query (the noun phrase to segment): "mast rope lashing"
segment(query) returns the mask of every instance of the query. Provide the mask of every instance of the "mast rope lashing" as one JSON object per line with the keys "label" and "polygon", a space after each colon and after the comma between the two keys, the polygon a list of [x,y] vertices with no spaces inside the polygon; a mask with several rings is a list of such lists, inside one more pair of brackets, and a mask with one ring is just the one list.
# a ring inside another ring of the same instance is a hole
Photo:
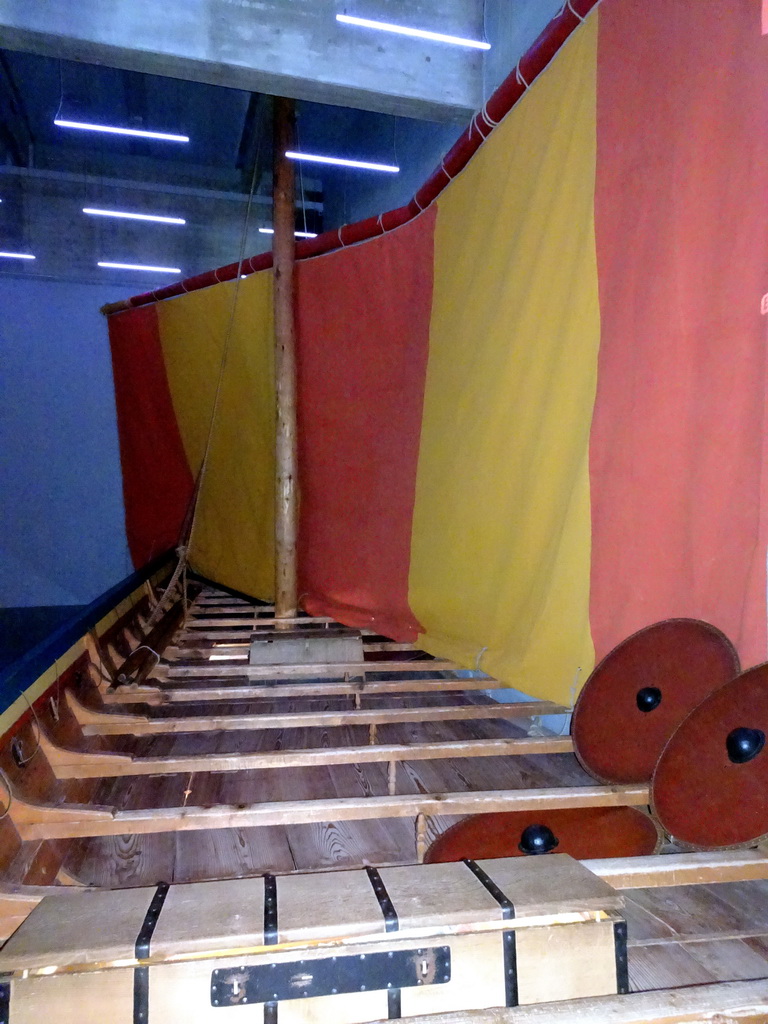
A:
{"label": "mast rope lashing", "polygon": [[565,13],[565,10],[569,10],[580,22],[584,22],[584,17],[577,12],[572,5],[572,0],[566,0],[564,5],[559,14]]}
{"label": "mast rope lashing", "polygon": [[492,129],[496,127],[500,122],[493,119],[488,115],[487,110],[487,104],[482,107],[479,113],[486,125]]}

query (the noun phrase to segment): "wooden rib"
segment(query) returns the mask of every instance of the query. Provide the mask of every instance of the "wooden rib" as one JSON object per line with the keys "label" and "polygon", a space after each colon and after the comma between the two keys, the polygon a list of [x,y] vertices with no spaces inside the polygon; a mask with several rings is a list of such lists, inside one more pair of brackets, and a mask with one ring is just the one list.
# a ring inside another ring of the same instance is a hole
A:
{"label": "wooden rib", "polygon": [[363,797],[273,802],[234,807],[222,805],[123,811],[106,808],[38,805],[13,797],[9,814],[23,840],[56,839],[268,826],[308,824],[347,820],[365,820],[408,817],[419,815],[472,815],[481,813],[511,811],[542,812],[557,808],[573,808],[648,805],[648,786],[588,786],[582,787]]}
{"label": "wooden rib", "polygon": [[617,889],[643,888],[755,880],[768,878],[768,851],[759,848],[747,850],[731,850],[619,858],[583,860],[584,865]]}
{"label": "wooden rib", "polygon": [[[135,688],[121,687],[113,692],[102,692],[102,699],[109,704],[142,703],[157,705],[172,703],[191,703],[198,702],[288,698],[316,696],[373,695],[467,691],[481,691],[494,688],[497,683],[494,679],[404,679],[400,680],[299,683],[272,682],[249,686],[228,685],[217,687],[198,687],[144,686]],[[570,710],[564,707],[555,712],[550,710],[542,713],[566,713]]]}
{"label": "wooden rib", "polygon": [[[203,664],[208,664],[211,655],[226,656],[232,655],[237,656],[248,655],[250,648],[250,633],[245,640],[238,644],[221,644],[215,647],[199,647],[174,644],[163,652],[163,661],[172,661],[184,659],[195,660],[199,659]],[[397,651],[421,651],[412,644],[402,644],[391,642],[369,642],[363,641],[363,650],[367,653]],[[285,639],[292,639],[292,634],[286,630]],[[325,639],[322,633],[318,633],[317,639]]]}
{"label": "wooden rib", "polygon": [[228,665],[219,663],[192,665],[174,664],[167,666],[158,666],[154,674],[159,676],[165,674],[167,678],[220,677],[274,678],[277,674],[284,678],[334,676],[352,675],[369,672],[458,671],[463,667],[452,661],[441,659],[412,659],[408,660],[350,662],[276,665],[250,665],[246,664]]}
{"label": "wooden rib", "polygon": [[[221,630],[196,630],[190,631],[182,630],[178,635],[178,644],[189,643],[197,643],[202,640],[211,641],[249,641],[254,632],[254,627],[248,623],[244,628],[239,629],[228,627]],[[364,637],[379,635],[375,629],[361,629],[357,631]],[[319,629],[317,633],[318,637],[322,637],[322,633]]]}
{"label": "wooden rib", "polygon": [[263,752],[134,758],[130,755],[69,750],[58,746],[41,733],[40,745],[57,778],[66,779],[209,772],[227,772],[260,769],[289,768],[328,765],[410,761],[453,758],[548,754],[572,751],[570,737],[490,739],[486,740],[438,742],[418,744],[390,744],[328,748],[314,748]]}
{"label": "wooden rib", "polygon": [[249,731],[271,729],[328,727],[366,724],[373,725],[433,721],[457,721],[512,718],[551,713],[550,707],[560,707],[537,701],[513,704],[501,704],[331,711],[276,713],[263,713],[239,715],[201,716],[182,718],[150,718],[143,716],[94,711],[83,706],[71,692],[67,691],[69,705],[85,735],[151,735],[173,733],[224,731]]}
{"label": "wooden rib", "polygon": [[[515,1007],[439,1013],[409,1017],[409,1024],[681,1024],[685,1022],[733,1024],[764,1024],[768,1015],[768,978],[754,981],[716,983],[613,996],[587,997]],[[371,1024],[389,1024],[385,1019]]]}
{"label": "wooden rib", "polygon": [[336,623],[336,620],[326,616],[320,617],[297,616],[279,620],[273,616],[269,617],[250,616],[224,617],[190,615],[186,625],[187,630],[195,630],[199,628],[209,628],[218,626],[230,628],[234,626],[257,626],[275,625],[280,622],[297,625],[319,623]]}
{"label": "wooden rib", "polygon": [[261,605],[252,601],[224,596],[210,597],[200,595],[190,606],[190,610],[196,610],[221,606],[229,608],[259,611],[274,611],[274,605]]}

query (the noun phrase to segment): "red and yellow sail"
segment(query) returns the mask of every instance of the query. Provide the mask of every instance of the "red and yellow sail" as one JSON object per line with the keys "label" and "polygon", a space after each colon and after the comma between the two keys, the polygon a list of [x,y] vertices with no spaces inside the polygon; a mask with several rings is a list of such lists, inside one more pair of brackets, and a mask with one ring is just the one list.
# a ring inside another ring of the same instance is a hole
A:
{"label": "red and yellow sail", "polygon": [[[423,212],[372,240],[300,261],[297,270],[300,491],[300,591],[305,608],[421,644],[533,695],[569,702],[600,655],[631,632],[664,616],[705,617],[733,637],[746,665],[766,657],[766,330],[760,299],[768,287],[768,38],[761,34],[761,0],[606,0],[574,32],[482,145],[463,168]],[[128,531],[137,565],[177,539],[213,424],[190,554],[194,569],[226,586],[268,599],[273,587],[274,409],[270,272],[265,271],[111,316]]]}

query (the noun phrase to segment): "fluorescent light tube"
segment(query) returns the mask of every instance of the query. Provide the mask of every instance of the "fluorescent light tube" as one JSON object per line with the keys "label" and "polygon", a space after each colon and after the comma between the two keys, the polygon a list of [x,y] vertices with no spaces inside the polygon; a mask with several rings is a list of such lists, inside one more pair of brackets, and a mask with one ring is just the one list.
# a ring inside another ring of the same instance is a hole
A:
{"label": "fluorescent light tube", "polygon": [[290,159],[353,168],[393,173],[399,173],[400,168],[396,166],[363,161],[352,160],[344,158],[313,154],[301,153],[293,151],[286,151],[285,156]]}
{"label": "fluorescent light tube", "polygon": [[96,216],[101,216],[169,224],[186,225],[186,220],[182,218],[158,215],[153,215],[86,207],[87,208],[83,208],[83,213]]}
{"label": "fluorescent light tube", "polygon": [[478,49],[487,50],[491,49],[491,44],[480,40],[473,40],[436,32],[398,25],[381,21],[351,16],[343,14],[336,14],[336,20],[341,23],[383,31],[427,40]]}
{"label": "fluorescent light tube", "polygon": [[141,271],[149,271],[161,273],[181,274],[181,268],[148,265],[139,265],[116,262],[99,261],[98,266],[103,268],[132,270]]}
{"label": "fluorescent light tube", "polygon": [[28,260],[33,260],[37,258],[34,255],[28,254],[10,252],[4,251],[0,251],[0,257],[6,258]]}
{"label": "fluorescent light tube", "polygon": [[[317,237],[317,233],[302,231],[295,231],[294,236],[298,238],[313,238]],[[274,229],[272,228],[260,227],[258,232],[266,234],[274,234]]]}
{"label": "fluorescent light tube", "polygon": [[189,136],[169,133],[148,131],[121,127],[72,121],[56,118],[53,123],[60,127],[114,134],[126,136],[168,141],[188,143],[190,141]]}

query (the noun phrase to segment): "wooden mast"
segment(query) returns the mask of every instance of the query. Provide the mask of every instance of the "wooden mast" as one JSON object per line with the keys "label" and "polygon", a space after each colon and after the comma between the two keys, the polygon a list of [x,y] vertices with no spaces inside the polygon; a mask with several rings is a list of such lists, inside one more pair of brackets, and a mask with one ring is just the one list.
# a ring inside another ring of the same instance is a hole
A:
{"label": "wooden mast", "polygon": [[295,101],[277,96],[274,101],[273,217],[275,366],[277,407],[276,432],[275,587],[275,619],[295,617],[297,608],[297,458],[296,435],[296,371],[294,305],[294,278],[295,244],[294,229],[295,183],[293,164],[284,154],[293,147],[295,123]]}

